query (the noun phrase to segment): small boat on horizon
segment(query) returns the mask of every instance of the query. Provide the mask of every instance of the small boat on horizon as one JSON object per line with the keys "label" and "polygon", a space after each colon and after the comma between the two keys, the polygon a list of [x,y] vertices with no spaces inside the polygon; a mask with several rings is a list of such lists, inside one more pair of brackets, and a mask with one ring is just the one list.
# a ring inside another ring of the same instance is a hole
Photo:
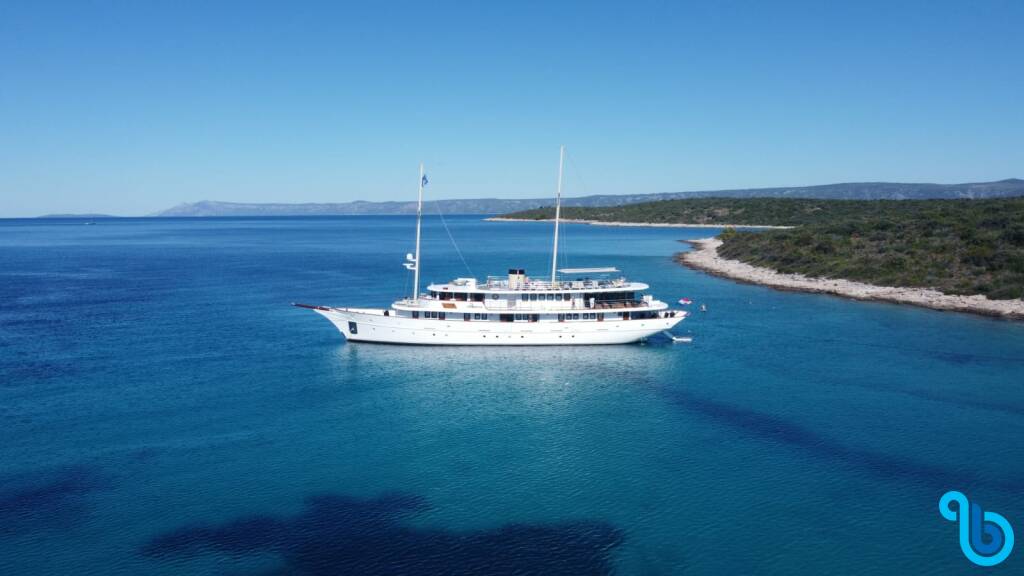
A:
{"label": "small boat on horizon", "polygon": [[419,293],[421,228],[423,193],[427,180],[421,163],[417,215],[415,253],[407,254],[403,265],[414,274],[413,291],[410,297],[396,301],[388,308],[333,307],[294,303],[298,307],[310,309],[327,318],[349,341],[406,344],[461,345],[553,345],[620,344],[638,342],[660,332],[668,332],[688,315],[684,310],[671,310],[667,304],[643,292],[650,286],[615,275],[620,271],[613,267],[575,268],[557,268],[560,209],[565,151],[563,146],[560,152],[559,174],[555,208],[553,257],[550,278],[529,277],[523,268],[510,268],[507,276],[491,276],[482,281],[475,278],[457,278],[448,282],[428,285],[426,293]]}

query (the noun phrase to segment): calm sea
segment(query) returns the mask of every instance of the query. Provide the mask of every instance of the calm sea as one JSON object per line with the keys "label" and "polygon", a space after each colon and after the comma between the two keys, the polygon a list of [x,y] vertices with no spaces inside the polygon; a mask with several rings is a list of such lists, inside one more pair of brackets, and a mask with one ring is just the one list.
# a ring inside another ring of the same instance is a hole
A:
{"label": "calm sea", "polygon": [[[270,574],[423,573],[822,574],[963,574],[973,570],[959,550],[955,526],[938,515],[938,498],[952,488],[1004,516],[1024,535],[1024,324],[740,285],[679,267],[670,260],[681,239],[706,236],[713,231],[566,226],[563,249],[569,266],[615,265],[669,302],[685,296],[709,307],[677,327],[695,341],[607,347],[448,348],[347,344],[325,319],[288,303],[383,306],[412,288],[401,262],[413,243],[413,221],[405,216],[289,219],[165,219],[0,221],[0,574]],[[512,265],[540,275],[549,268],[549,223],[486,223],[475,217],[449,217],[448,224],[465,264],[436,217],[425,222],[424,279],[504,273]],[[991,574],[1024,573],[1024,550],[1020,547]]]}

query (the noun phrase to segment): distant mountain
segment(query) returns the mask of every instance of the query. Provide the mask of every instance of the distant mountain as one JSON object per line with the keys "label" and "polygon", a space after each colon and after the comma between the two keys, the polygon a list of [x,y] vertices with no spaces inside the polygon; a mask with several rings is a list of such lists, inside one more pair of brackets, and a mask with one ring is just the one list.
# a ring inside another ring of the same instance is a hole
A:
{"label": "distant mountain", "polygon": [[49,214],[37,217],[40,218],[63,219],[88,219],[111,218],[118,218],[118,216],[103,214],[84,213],[84,214],[60,213],[56,214]]}
{"label": "distant mountain", "polygon": [[[919,199],[990,198],[1024,196],[1024,180],[1014,178],[994,182],[954,184],[905,183],[870,182],[866,183],[846,183],[801,187],[767,188],[615,195],[595,195],[563,199],[563,206],[600,207],[662,200],[705,197],[744,198],[750,197],[871,200],[878,199]],[[340,203],[243,203],[203,201],[179,205],[151,215],[163,217],[248,216],[374,215],[415,214],[416,203],[412,201],[393,201],[379,202],[359,201]],[[424,202],[427,213],[434,213],[438,204],[442,212],[449,214],[502,214],[553,205],[553,198],[499,199],[492,198],[441,200]]]}

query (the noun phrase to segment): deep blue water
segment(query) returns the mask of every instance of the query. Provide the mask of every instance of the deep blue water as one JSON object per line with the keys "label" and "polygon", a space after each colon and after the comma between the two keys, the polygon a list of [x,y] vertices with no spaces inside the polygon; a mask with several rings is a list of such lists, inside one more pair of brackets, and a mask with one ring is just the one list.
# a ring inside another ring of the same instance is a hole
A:
{"label": "deep blue water", "polygon": [[[344,217],[316,219],[102,220],[94,227],[72,220],[0,220],[0,574],[298,574],[478,572],[670,574],[958,574],[976,572],[959,551],[955,526],[938,515],[941,493],[954,488],[1009,519],[1024,538],[1024,324],[740,285],[679,267],[671,259],[680,238],[708,236],[707,230],[565,227],[567,265],[616,265],[670,302],[687,295],[710,309],[679,325],[694,343],[552,348],[442,348],[346,344],[328,321],[288,303],[385,305],[411,288],[401,260],[412,247],[412,220],[404,217]],[[513,265],[539,274],[548,269],[550,224],[484,223],[477,218],[450,217],[451,232],[475,275],[500,274]],[[427,281],[467,275],[438,220],[425,226],[424,275]],[[993,574],[1024,573],[1024,546],[1019,547]]]}

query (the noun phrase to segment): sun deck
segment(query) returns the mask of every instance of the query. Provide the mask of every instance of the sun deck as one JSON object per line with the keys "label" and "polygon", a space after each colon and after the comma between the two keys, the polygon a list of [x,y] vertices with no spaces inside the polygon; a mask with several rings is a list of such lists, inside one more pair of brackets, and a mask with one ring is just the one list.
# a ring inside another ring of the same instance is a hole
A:
{"label": "sun deck", "polygon": [[503,276],[488,276],[485,282],[481,283],[474,278],[459,278],[443,284],[432,284],[427,287],[430,293],[458,292],[471,293],[492,293],[507,294],[527,292],[560,293],[578,291],[598,292],[633,291],[642,291],[650,288],[647,284],[629,281],[624,278],[610,279],[592,279],[588,278],[556,281],[534,279],[512,280]]}
{"label": "sun deck", "polygon": [[408,298],[396,301],[393,305],[396,309],[431,309],[461,311],[533,311],[556,312],[563,311],[596,310],[607,311],[637,309],[660,310],[668,307],[666,303],[651,298],[604,301],[590,301],[583,298],[551,301],[545,300],[496,299],[479,301],[453,301],[427,296],[415,300]]}

